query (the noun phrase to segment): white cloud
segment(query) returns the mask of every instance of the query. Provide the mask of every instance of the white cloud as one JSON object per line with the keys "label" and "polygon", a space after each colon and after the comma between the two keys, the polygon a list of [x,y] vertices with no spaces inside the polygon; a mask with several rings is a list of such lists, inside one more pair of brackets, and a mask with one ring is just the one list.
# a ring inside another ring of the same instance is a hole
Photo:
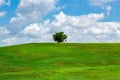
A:
{"label": "white cloud", "polygon": [[1,44],[7,45],[11,45],[15,44],[17,40],[15,39],[17,38],[11,37],[13,38],[8,38],[1,41],[3,43]]}
{"label": "white cloud", "polygon": [[[98,22],[96,23],[92,25],[91,24],[91,28],[90,26],[87,30],[86,28],[86,33],[92,35],[96,35],[94,36],[99,35],[108,35],[108,36],[116,33],[117,28],[120,27],[120,24],[119,23],[111,22]],[[111,35],[110,37],[112,37]],[[114,26],[114,27],[113,28],[113,26]]]}
{"label": "white cloud", "polygon": [[66,25],[73,24],[70,26],[81,27],[85,27],[90,25],[91,24],[95,23],[95,22],[100,20],[104,18],[104,14],[103,13],[99,14],[92,14],[77,16],[68,16],[62,12],[59,13],[59,14],[55,16],[55,21],[51,23],[55,25],[53,26],[57,26],[60,27],[65,24]]}
{"label": "white cloud", "polygon": [[[99,41],[97,42],[101,41],[99,42],[104,41],[115,41],[119,39],[118,35],[117,35],[119,30],[120,28],[120,23],[118,22],[99,22],[99,20],[104,19],[104,15],[103,13],[99,14],[92,14],[77,16],[69,16],[65,14],[62,11],[61,13],[55,16],[55,20],[51,22],[51,26],[53,26],[55,27],[51,29],[54,30],[55,28],[55,31],[63,31],[69,36],[68,41],[73,41],[88,42],[94,42]],[[110,39],[112,38],[115,40]],[[113,37],[115,36],[116,38]],[[116,33],[117,31],[117,34]]]}
{"label": "white cloud", "polygon": [[[17,16],[10,19],[10,21],[8,25],[9,27],[7,28],[11,30],[9,32],[5,27],[0,27],[0,37],[7,36],[3,38],[0,38],[0,44],[7,45],[23,43],[34,42],[44,42],[53,41],[52,38],[52,34],[54,34],[56,32],[61,31],[66,32],[64,33],[68,35],[68,42],[115,42],[113,41],[117,42],[120,41],[120,22],[100,22],[101,20],[105,18],[105,13],[92,13],[85,15],[76,16],[68,15],[61,11],[59,14],[54,15],[54,19],[50,20],[43,21],[42,19],[48,14],[53,11],[56,10],[60,11],[61,9],[65,7],[64,5],[60,7],[56,7],[56,4],[58,0],[20,0],[20,2],[17,8],[16,13]],[[92,6],[99,7],[102,9],[106,10],[106,14],[109,15],[112,8],[112,6],[108,4],[116,0],[90,0],[90,5]],[[8,5],[10,4],[10,0],[7,3],[6,0],[0,0],[0,6],[3,5]],[[0,12],[0,17],[2,17],[6,15],[8,13],[4,12]],[[16,33],[14,32],[17,31]],[[11,33],[13,32],[14,34]]]}
{"label": "white cloud", "polygon": [[90,4],[93,6],[95,6],[102,7],[111,2],[116,1],[114,0],[90,0]]}
{"label": "white cloud", "polygon": [[0,17],[4,17],[7,13],[8,12],[0,12]]}
{"label": "white cloud", "polygon": [[3,27],[0,27],[0,36],[6,35],[10,34],[10,30],[9,32],[6,28]]}
{"label": "white cloud", "polygon": [[2,41],[4,39],[8,38],[10,34],[10,31],[8,30],[4,27],[0,26],[0,46],[5,45]]}
{"label": "white cloud", "polygon": [[116,36],[116,40],[119,39],[118,34],[120,30],[119,31],[120,25],[120,23],[112,22],[100,22],[98,21],[104,18],[104,14],[103,13],[99,14],[92,14],[77,16],[69,16],[65,14],[62,12],[61,12],[57,15],[55,15],[55,19],[52,21],[50,21],[48,20],[43,23],[34,23],[26,27],[20,34],[25,37],[25,36],[29,38],[30,40],[35,41],[37,38],[37,41],[52,41],[52,34],[58,31],[64,31],[69,37],[68,36],[68,41],[73,42],[77,41],[84,42],[91,42],[108,41],[116,41],[110,39],[114,37],[112,35]]}
{"label": "white cloud", "polygon": [[93,6],[99,7],[106,10],[107,15],[110,15],[110,12],[112,8],[113,7],[108,4],[115,1],[116,0],[90,0],[90,5]]}
{"label": "white cloud", "polygon": [[111,6],[106,6],[107,15],[110,15],[110,12],[112,8]]}
{"label": "white cloud", "polygon": [[23,16],[28,16],[30,18],[31,16],[31,19],[36,20],[40,19],[42,17],[51,11],[55,9],[55,7],[57,0],[21,0],[17,10],[18,17],[19,15],[20,17]]}
{"label": "white cloud", "polygon": [[68,15],[62,12],[58,13],[60,14],[55,15],[53,21],[47,20],[41,23],[38,22],[30,24],[24,28],[21,32],[16,35],[12,37],[10,37],[6,39],[2,40],[2,43],[7,45],[10,44],[26,43],[31,42],[46,42],[53,41],[52,38],[52,34],[54,34],[56,32],[61,31],[66,32],[64,33],[68,35],[68,37],[67,41],[70,42],[119,42],[120,40],[120,23],[118,22],[100,22],[100,20],[104,19],[104,14],[102,13],[99,14],[93,13],[87,15],[73,16]]}
{"label": "white cloud", "polygon": [[22,30],[25,26],[30,24],[36,22],[40,21],[43,17],[52,11],[57,7],[55,6],[57,2],[57,0],[20,0],[20,5],[19,3],[18,7],[16,11],[17,17],[15,17],[11,18],[10,23],[11,28],[15,28],[17,23],[17,28],[15,29],[18,29],[14,31],[18,31],[17,30],[19,31]]}
{"label": "white cloud", "polygon": [[[31,24],[24,29],[24,30],[20,32],[20,34],[32,37],[32,36],[35,37],[41,37],[42,38],[46,37],[47,38],[46,39],[50,37],[47,37],[49,35],[46,35],[49,31],[50,28],[46,27],[43,27],[45,26],[40,24],[34,23],[32,24]],[[44,37],[42,37],[42,36],[43,36]],[[44,39],[42,39],[42,40],[43,40]]]}
{"label": "white cloud", "polygon": [[0,0],[0,6],[5,5],[10,5],[10,0]]}

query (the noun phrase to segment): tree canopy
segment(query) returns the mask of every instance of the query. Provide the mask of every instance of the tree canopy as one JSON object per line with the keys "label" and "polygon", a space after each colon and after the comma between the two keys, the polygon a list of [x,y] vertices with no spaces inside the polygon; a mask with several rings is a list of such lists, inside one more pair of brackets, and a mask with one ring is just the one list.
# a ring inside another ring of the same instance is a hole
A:
{"label": "tree canopy", "polygon": [[55,32],[57,33],[53,34],[53,40],[57,42],[62,42],[66,41],[67,37],[66,33],[65,35],[64,32]]}

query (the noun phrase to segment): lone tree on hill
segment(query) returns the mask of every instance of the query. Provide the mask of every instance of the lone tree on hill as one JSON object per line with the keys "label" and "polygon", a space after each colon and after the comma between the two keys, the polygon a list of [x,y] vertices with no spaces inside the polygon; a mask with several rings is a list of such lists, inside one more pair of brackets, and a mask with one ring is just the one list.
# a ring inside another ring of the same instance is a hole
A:
{"label": "lone tree on hill", "polygon": [[65,35],[64,32],[58,32],[54,34],[53,33],[53,37],[54,41],[58,42],[62,42],[66,41],[67,37],[66,33]]}

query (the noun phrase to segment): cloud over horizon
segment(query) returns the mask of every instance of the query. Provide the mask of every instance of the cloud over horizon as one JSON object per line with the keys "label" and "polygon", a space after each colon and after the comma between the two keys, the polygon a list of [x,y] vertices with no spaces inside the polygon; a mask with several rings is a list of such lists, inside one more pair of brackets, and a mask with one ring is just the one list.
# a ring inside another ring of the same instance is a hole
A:
{"label": "cloud over horizon", "polygon": [[[115,1],[113,0],[89,0],[89,4],[92,6],[97,7],[99,7],[106,10],[106,12],[102,12],[102,11],[98,13],[94,12],[89,12],[89,14],[83,14],[77,15],[77,16],[73,14],[74,15],[67,14],[64,10],[65,7],[58,10],[56,9],[61,7],[66,4],[59,6],[58,5],[60,1],[58,0],[36,0],[38,1],[30,0],[20,0],[15,12],[16,16],[11,17],[8,23],[9,24],[4,25],[5,27],[0,26],[0,37],[1,35],[0,41],[0,45],[8,45],[24,43],[35,42],[53,42],[52,38],[52,34],[59,31],[64,31],[68,36],[67,42],[118,42],[120,41],[120,22],[110,21],[101,21],[104,20],[106,17],[106,13],[108,17],[109,16],[113,7],[108,3],[111,3]],[[4,14],[0,12],[1,16],[1,17],[4,16],[8,15],[7,12],[4,12]],[[0,0],[0,4],[2,5],[7,3],[3,1],[5,0]],[[44,16],[45,18],[46,16],[50,16],[49,17],[44,20]],[[10,1],[8,0],[7,4]]]}

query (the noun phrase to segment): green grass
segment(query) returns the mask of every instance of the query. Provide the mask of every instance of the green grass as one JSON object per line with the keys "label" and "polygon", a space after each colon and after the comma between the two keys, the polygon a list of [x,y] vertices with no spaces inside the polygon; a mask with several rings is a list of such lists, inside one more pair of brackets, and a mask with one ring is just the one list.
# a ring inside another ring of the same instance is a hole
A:
{"label": "green grass", "polygon": [[101,44],[103,43],[96,44],[98,43],[88,43],[84,44],[76,43],[35,43],[33,44],[28,44],[12,46],[5,47],[1,47],[0,50],[0,80],[120,80],[120,44],[118,43],[115,44],[111,43]]}

